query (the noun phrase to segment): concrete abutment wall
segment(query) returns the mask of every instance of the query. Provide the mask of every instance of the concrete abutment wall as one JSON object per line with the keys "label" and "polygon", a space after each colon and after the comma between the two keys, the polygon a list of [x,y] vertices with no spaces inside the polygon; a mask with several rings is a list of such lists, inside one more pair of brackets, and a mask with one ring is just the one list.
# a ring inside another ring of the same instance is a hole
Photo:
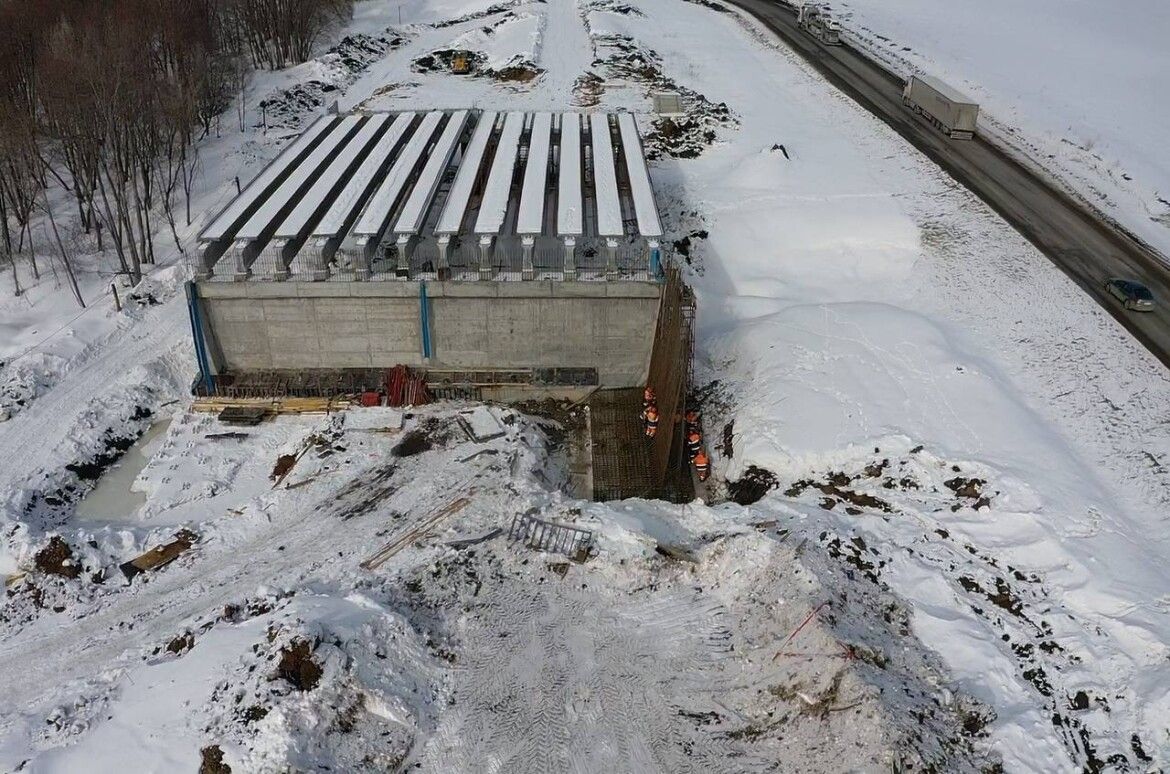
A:
{"label": "concrete abutment wall", "polygon": [[226,370],[381,368],[401,364],[446,369],[597,368],[601,385],[617,387],[643,385],[649,364],[661,294],[658,283],[630,281],[608,282],[426,282],[432,359],[424,360],[419,282],[199,282],[196,288]]}

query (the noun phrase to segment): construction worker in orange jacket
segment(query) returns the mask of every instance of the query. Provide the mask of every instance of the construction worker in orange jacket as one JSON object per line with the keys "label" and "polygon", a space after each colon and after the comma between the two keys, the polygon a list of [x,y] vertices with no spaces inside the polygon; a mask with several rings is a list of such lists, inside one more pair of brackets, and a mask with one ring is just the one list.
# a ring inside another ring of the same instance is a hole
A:
{"label": "construction worker in orange jacket", "polygon": [[685,414],[685,420],[688,426],[694,428],[698,428],[699,422],[699,413],[693,408],[687,410]]}
{"label": "construction worker in orange jacket", "polygon": [[706,481],[709,475],[710,469],[710,464],[705,450],[700,449],[693,459],[693,463],[697,474],[700,481]]}
{"label": "construction worker in orange jacket", "polygon": [[696,429],[692,428],[686,437],[686,446],[689,459],[693,460],[702,449],[703,443],[701,433]]}
{"label": "construction worker in orange jacket", "polygon": [[644,413],[645,423],[645,434],[647,438],[652,439],[655,437],[658,428],[659,420],[659,413],[656,404],[649,405]]}
{"label": "construction worker in orange jacket", "polygon": [[654,388],[651,386],[647,385],[644,390],[643,399],[643,413],[652,404],[656,403],[656,394]]}

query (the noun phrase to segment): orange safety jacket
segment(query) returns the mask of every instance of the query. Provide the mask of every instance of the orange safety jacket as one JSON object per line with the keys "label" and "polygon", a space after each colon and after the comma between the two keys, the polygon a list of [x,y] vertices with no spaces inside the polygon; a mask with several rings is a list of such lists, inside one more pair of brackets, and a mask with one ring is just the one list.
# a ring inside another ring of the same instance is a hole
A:
{"label": "orange safety jacket", "polygon": [[687,435],[686,444],[689,454],[692,459],[699,453],[702,447],[702,436],[697,432],[693,431]]}

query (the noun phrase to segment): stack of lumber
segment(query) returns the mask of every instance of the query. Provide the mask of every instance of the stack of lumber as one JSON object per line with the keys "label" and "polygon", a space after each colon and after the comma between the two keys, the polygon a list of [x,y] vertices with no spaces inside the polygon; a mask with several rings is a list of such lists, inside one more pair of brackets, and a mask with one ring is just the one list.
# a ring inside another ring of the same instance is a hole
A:
{"label": "stack of lumber", "polygon": [[286,414],[328,414],[348,407],[354,403],[350,396],[339,396],[330,398],[307,397],[255,398],[231,398],[211,397],[197,398],[192,405],[192,410],[207,413],[219,413],[228,408],[263,408],[269,415]]}

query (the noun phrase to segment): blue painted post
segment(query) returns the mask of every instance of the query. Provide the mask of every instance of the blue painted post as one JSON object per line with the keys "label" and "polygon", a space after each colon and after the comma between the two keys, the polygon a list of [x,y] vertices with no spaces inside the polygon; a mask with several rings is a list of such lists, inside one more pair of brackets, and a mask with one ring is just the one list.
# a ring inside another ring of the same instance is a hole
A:
{"label": "blue painted post", "polygon": [[184,284],[188,302],[188,307],[194,347],[201,380],[208,395],[213,395],[214,385],[208,359],[205,337],[203,331],[202,315],[196,288],[192,281],[188,281]]}
{"label": "blue painted post", "polygon": [[429,301],[426,291],[426,281],[419,281],[420,326],[424,360],[430,361],[432,354],[430,335],[430,322]]}
{"label": "blue painted post", "polygon": [[651,275],[653,278],[660,279],[663,275],[661,263],[661,259],[660,248],[656,246],[651,249],[650,264]]}

